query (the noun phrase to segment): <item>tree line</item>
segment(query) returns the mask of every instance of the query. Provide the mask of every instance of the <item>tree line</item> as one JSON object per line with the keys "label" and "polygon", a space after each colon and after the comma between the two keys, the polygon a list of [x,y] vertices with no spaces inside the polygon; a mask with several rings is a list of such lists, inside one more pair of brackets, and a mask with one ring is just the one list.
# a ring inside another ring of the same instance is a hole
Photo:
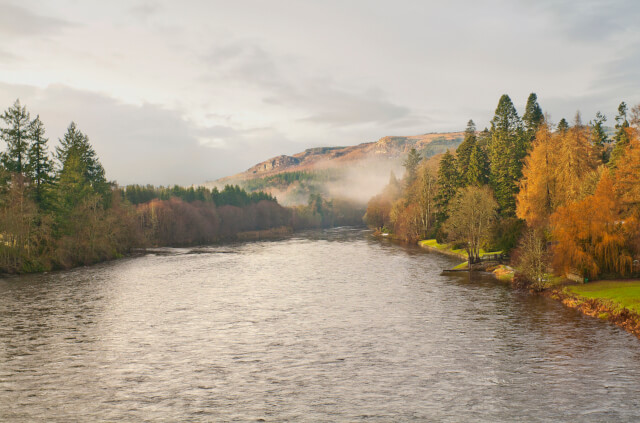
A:
{"label": "tree line", "polygon": [[398,238],[412,242],[422,238],[435,238],[441,242],[452,242],[467,250],[470,264],[478,261],[480,248],[511,252],[523,278],[536,286],[542,286],[548,273],[566,274],[574,273],[591,278],[628,275],[638,272],[637,262],[640,252],[640,147],[639,143],[640,105],[630,110],[623,101],[618,108],[613,137],[609,138],[604,123],[607,119],[600,111],[588,124],[584,124],[578,112],[570,125],[564,117],[555,126],[543,112],[533,92],[528,98],[524,114],[520,117],[509,96],[504,94],[499,101],[489,127],[479,132],[472,120],[468,122],[463,141],[454,152],[448,151],[436,161],[423,160],[415,150],[410,151],[404,164],[406,171],[401,182],[393,175],[383,192],[370,200],[365,218],[369,225],[391,233]]}
{"label": "tree line", "polygon": [[294,208],[281,207],[272,195],[262,192],[248,192],[236,185],[228,185],[222,190],[199,187],[161,187],[132,185],[122,188],[106,178],[104,169],[87,136],[72,121],[51,155],[44,125],[38,116],[32,119],[27,109],[17,100],[1,116],[0,135],[6,146],[0,157],[0,272],[9,273],[31,272],[67,268],[120,257],[139,247],[206,243],[235,238],[242,231],[258,231],[285,226],[296,229],[330,226],[353,222],[354,214],[348,206],[318,197],[312,198],[307,205]]}

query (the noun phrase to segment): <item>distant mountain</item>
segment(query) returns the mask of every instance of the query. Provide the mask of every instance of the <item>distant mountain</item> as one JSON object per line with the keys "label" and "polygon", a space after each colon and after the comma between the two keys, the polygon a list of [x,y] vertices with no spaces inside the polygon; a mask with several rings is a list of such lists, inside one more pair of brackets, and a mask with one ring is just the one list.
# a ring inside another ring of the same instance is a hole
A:
{"label": "distant mountain", "polygon": [[348,166],[354,162],[369,159],[396,159],[405,156],[411,148],[416,148],[421,155],[426,158],[445,152],[449,149],[455,149],[463,140],[464,132],[453,132],[449,133],[435,133],[411,136],[386,136],[375,142],[363,143],[358,145],[345,147],[325,147],[311,148],[292,156],[282,155],[270,159],[257,164],[245,171],[216,181],[221,183],[265,177],[284,172],[318,170],[327,168]]}
{"label": "distant mountain", "polygon": [[388,180],[390,171],[402,173],[402,162],[412,147],[416,149],[425,159],[458,147],[464,137],[464,132],[452,132],[450,133],[434,133],[411,136],[386,136],[377,141],[346,147],[325,147],[311,148],[292,156],[281,155],[259,163],[243,172],[203,184],[207,186],[222,186],[226,184],[239,184],[249,190],[259,189],[268,191],[277,196],[283,203],[305,203],[309,193],[321,193],[330,196],[345,196],[362,201],[367,199],[370,194],[380,190]]}

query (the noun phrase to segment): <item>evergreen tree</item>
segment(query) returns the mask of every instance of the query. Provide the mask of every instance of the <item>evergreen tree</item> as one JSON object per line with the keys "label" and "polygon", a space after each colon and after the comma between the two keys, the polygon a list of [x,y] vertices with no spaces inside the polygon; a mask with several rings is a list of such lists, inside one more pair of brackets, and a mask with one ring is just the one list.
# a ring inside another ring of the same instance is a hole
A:
{"label": "evergreen tree", "polygon": [[458,170],[461,180],[464,181],[468,180],[467,175],[471,155],[473,150],[477,143],[476,131],[476,127],[473,120],[469,120],[466,127],[465,132],[464,140],[459,146],[456,151]]}
{"label": "evergreen tree", "polygon": [[518,190],[518,182],[522,175],[523,160],[527,152],[527,143],[523,132],[522,123],[509,96],[505,94],[500,99],[492,123],[492,138],[490,144],[490,183],[495,193],[502,215],[511,216],[515,214],[515,196]]}
{"label": "evergreen tree", "polygon": [[468,169],[466,176],[467,185],[476,186],[481,186],[487,183],[488,179],[488,160],[484,150],[476,145],[474,146],[470,157]]}
{"label": "evergreen tree", "polygon": [[615,168],[619,159],[624,155],[624,152],[630,140],[628,132],[627,132],[630,125],[627,119],[627,106],[625,102],[622,102],[618,108],[618,114],[615,119],[616,123],[615,128],[616,132],[613,138],[615,142],[615,144],[611,154],[609,165]]}
{"label": "evergreen tree", "polygon": [[544,121],[544,116],[541,108],[537,100],[537,96],[535,93],[531,93],[528,98],[524,114],[522,120],[523,120],[527,141],[530,142],[534,139],[536,133],[540,125]]}
{"label": "evergreen tree", "polygon": [[608,159],[607,155],[607,151],[606,147],[609,142],[608,137],[604,129],[603,123],[608,119],[599,111],[598,111],[593,121],[590,122],[591,128],[592,128],[591,133],[592,142],[601,153],[602,162],[606,163]]}
{"label": "evergreen tree", "polygon": [[2,154],[1,162],[8,171],[12,172],[21,173],[25,172],[28,160],[27,157],[28,153],[30,116],[25,107],[21,105],[18,98],[12,107],[8,109],[0,116],[7,126],[6,128],[0,128],[0,132],[2,139],[7,143],[7,151]]}
{"label": "evergreen tree", "polygon": [[79,130],[74,122],[71,122],[63,138],[59,140],[60,146],[56,147],[56,157],[62,170],[70,156],[76,156],[82,165],[83,175],[87,180],[95,192],[104,195],[108,192],[110,188],[105,176],[105,171],[98,159],[96,154],[89,142],[88,137]]}
{"label": "evergreen tree", "polygon": [[438,221],[442,222],[448,218],[448,206],[451,199],[455,196],[456,192],[460,185],[460,178],[457,169],[456,159],[450,151],[447,151],[443,156],[440,162],[437,175],[438,183],[438,192],[436,202],[438,210],[437,217]]}
{"label": "evergreen tree", "polygon": [[53,168],[53,164],[49,156],[47,144],[48,138],[44,138],[45,129],[38,115],[30,124],[29,136],[31,143],[28,152],[28,175],[34,185],[34,189],[35,199],[38,204],[41,204],[43,200],[43,192],[46,184],[50,182],[52,178]]}
{"label": "evergreen tree", "polygon": [[569,125],[566,119],[564,118],[562,118],[557,125],[557,131],[561,133],[565,133],[569,128]]}
{"label": "evergreen tree", "polygon": [[406,186],[409,186],[416,179],[417,173],[417,169],[419,164],[422,159],[420,155],[415,148],[411,148],[407,157],[403,164],[406,170],[405,177]]}

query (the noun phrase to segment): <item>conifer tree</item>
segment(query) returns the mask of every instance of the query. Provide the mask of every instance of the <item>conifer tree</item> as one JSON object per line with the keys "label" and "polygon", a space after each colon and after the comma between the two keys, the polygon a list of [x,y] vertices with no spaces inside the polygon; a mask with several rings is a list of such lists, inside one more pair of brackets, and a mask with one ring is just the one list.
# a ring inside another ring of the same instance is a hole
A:
{"label": "conifer tree", "polygon": [[540,125],[544,121],[544,116],[541,108],[537,100],[537,96],[535,93],[531,93],[528,98],[524,114],[522,120],[523,120],[527,141],[530,142],[532,141]]}
{"label": "conifer tree", "polygon": [[63,138],[59,140],[60,146],[56,147],[56,157],[59,163],[60,168],[63,169],[67,160],[72,156],[76,156],[82,165],[83,175],[88,181],[95,192],[103,195],[107,193],[109,189],[109,185],[106,180],[104,169],[99,161],[95,152],[89,142],[88,137],[79,130],[74,122],[71,122]]}
{"label": "conifer tree", "polygon": [[417,174],[417,169],[419,164],[422,159],[420,155],[415,148],[411,148],[407,157],[403,164],[406,170],[405,176],[405,180],[406,186],[410,186],[416,178]]}
{"label": "conifer tree", "polygon": [[6,128],[0,128],[0,132],[2,139],[7,143],[7,151],[2,154],[1,162],[8,171],[12,172],[21,173],[25,172],[28,160],[29,134],[30,116],[25,106],[21,106],[19,99],[17,99],[12,107],[6,110],[0,117],[5,122]]}
{"label": "conifer tree", "polygon": [[467,185],[476,186],[482,186],[488,182],[488,160],[485,151],[475,144],[471,153],[466,178]]}
{"label": "conifer tree", "polygon": [[467,175],[471,154],[477,142],[476,131],[476,127],[473,120],[469,120],[466,128],[463,142],[458,147],[456,151],[458,170],[458,172],[462,181],[467,181]]}
{"label": "conifer tree", "polygon": [[29,133],[29,139],[32,141],[28,151],[28,174],[34,186],[34,194],[36,203],[41,204],[43,200],[43,192],[46,184],[52,180],[53,164],[49,156],[47,144],[48,138],[44,138],[45,129],[38,115],[30,124]]}
{"label": "conifer tree", "polygon": [[440,162],[437,175],[438,183],[438,194],[436,199],[438,211],[437,215],[438,221],[443,222],[448,216],[448,204],[455,195],[457,190],[460,186],[460,178],[457,169],[456,159],[450,151],[447,151],[443,156]]}
{"label": "conifer tree", "polygon": [[603,124],[607,119],[605,115],[598,111],[593,121],[590,122],[591,128],[591,134],[592,142],[597,149],[600,150],[602,160],[605,164],[608,160],[607,153],[607,149],[606,147],[609,142],[609,140],[604,128]]}
{"label": "conifer tree", "polygon": [[615,168],[619,159],[622,157],[630,139],[627,131],[630,125],[627,119],[627,106],[625,102],[622,102],[618,108],[618,114],[615,119],[616,123],[615,128],[616,132],[613,138],[615,142],[614,148],[611,153],[611,157],[609,163],[611,167]]}
{"label": "conifer tree", "polygon": [[569,128],[569,125],[566,119],[564,118],[562,118],[557,125],[557,131],[561,133],[562,133],[566,132]]}
{"label": "conifer tree", "polygon": [[527,149],[521,121],[509,96],[505,94],[500,99],[492,123],[492,138],[490,144],[490,183],[495,193],[502,214],[506,216],[513,216],[515,212],[515,195],[518,190],[518,182],[522,175],[522,161],[526,155]]}

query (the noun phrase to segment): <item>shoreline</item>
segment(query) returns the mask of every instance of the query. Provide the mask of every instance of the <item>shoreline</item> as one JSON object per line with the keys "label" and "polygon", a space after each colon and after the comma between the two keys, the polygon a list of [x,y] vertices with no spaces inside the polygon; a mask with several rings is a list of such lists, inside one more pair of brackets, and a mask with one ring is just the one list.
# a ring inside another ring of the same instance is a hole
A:
{"label": "shoreline", "polygon": [[[579,311],[585,315],[603,320],[615,325],[634,335],[640,340],[640,314],[623,306],[617,304],[613,301],[606,298],[591,298],[575,293],[570,292],[566,287],[574,285],[564,285],[547,288],[540,292],[529,291],[530,294],[537,295],[541,295],[554,300],[559,301],[565,306]],[[501,265],[493,269],[489,268],[484,271],[492,276],[499,282],[507,282],[511,283],[513,279],[513,273],[510,267]],[[467,257],[446,248],[439,248],[435,246],[429,245],[424,241],[418,241],[419,246],[431,251],[459,258],[465,258]],[[590,283],[601,282],[606,283],[611,281],[595,281]]]}

